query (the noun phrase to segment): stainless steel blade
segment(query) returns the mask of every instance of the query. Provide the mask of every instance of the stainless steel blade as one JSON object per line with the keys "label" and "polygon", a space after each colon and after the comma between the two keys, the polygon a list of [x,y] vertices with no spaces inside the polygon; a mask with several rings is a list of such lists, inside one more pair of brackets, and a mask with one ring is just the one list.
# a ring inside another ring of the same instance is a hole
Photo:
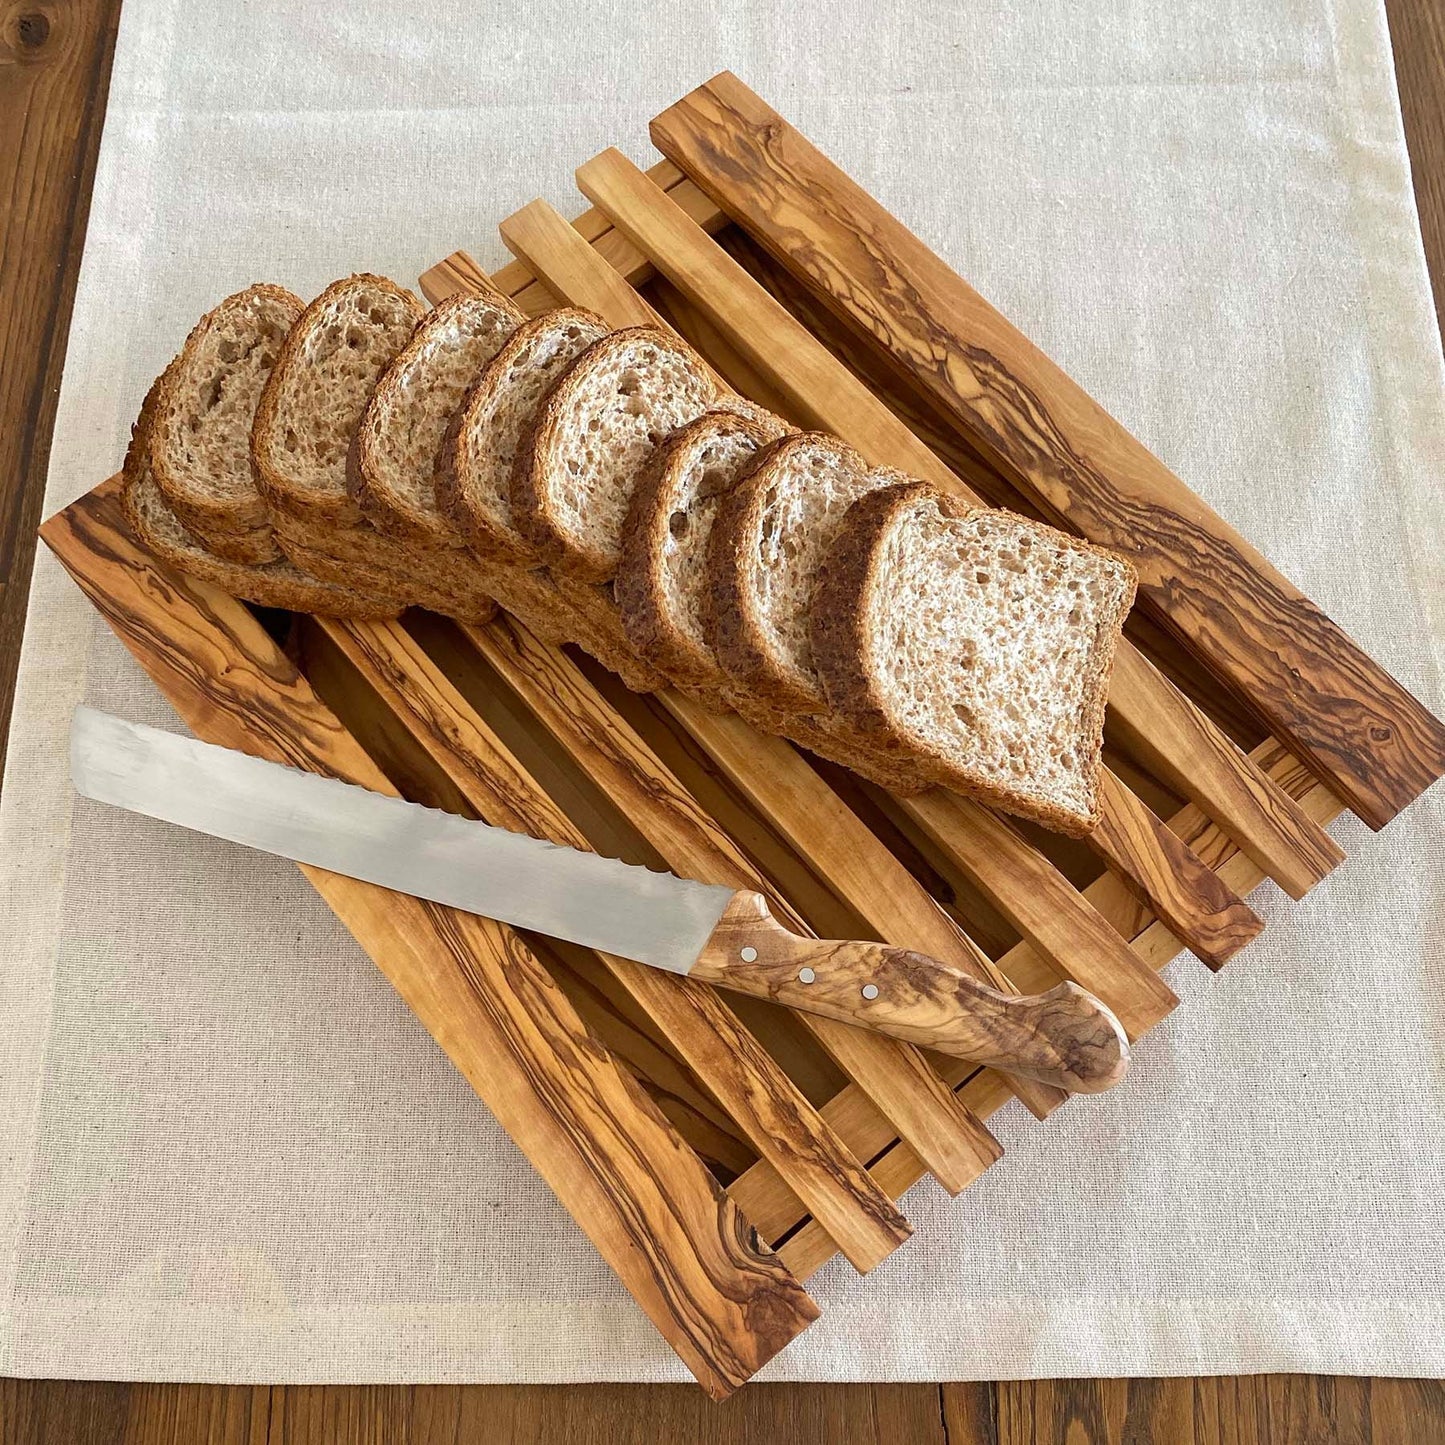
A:
{"label": "stainless steel blade", "polygon": [[75,789],[90,798],[217,837],[681,974],[689,972],[734,893],[727,887],[692,881],[550,843],[133,722],[82,706],[76,709],[71,728],[71,771]]}

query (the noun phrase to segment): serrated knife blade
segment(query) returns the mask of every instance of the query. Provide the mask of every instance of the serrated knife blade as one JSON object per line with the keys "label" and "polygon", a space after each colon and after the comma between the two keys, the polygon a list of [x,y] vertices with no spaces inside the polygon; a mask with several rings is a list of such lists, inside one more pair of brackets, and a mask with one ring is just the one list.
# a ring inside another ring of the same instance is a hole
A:
{"label": "serrated knife blade", "polygon": [[590,854],[395,798],[340,780],[306,772],[80,706],[73,715],[70,742],[71,774],[75,789],[88,798],[283,857],[684,975],[693,967],[735,891]]}

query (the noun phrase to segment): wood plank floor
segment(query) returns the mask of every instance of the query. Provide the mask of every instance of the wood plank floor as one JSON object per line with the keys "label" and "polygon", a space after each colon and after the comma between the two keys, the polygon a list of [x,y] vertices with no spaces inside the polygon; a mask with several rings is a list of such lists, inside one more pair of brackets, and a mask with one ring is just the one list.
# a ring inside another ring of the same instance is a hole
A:
{"label": "wood plank floor", "polygon": [[[1434,1445],[1445,1440],[1445,1384],[1285,1375],[1200,1380],[1066,1381],[897,1385],[754,1385],[720,1408],[688,1386],[248,1387],[0,1380],[0,1445],[360,1445],[401,1440],[416,1445],[604,1445],[822,1445],[1223,1445]],[[0,0],[0,274],[0,600],[0,757],[3,750],[60,378],[120,9],[120,0]],[[1440,0],[1386,0],[1426,251],[1439,309],[1445,298],[1445,4]]]}

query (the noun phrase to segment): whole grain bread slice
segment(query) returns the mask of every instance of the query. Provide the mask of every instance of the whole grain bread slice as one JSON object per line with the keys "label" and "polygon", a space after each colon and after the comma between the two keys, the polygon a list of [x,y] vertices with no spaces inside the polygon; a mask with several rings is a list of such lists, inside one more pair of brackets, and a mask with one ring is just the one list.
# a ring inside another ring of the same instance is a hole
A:
{"label": "whole grain bread slice", "polygon": [[351,586],[334,585],[310,576],[285,558],[251,566],[221,558],[207,549],[183,526],[156,481],[151,460],[153,425],[168,373],[162,373],[149,389],[132,434],[123,469],[122,507],[134,535],[159,559],[182,572],[213,584],[232,595],[261,605],[300,612],[343,617],[393,617],[398,609],[385,598],[369,595]]}
{"label": "whole grain bread slice", "polygon": [[196,538],[224,558],[253,565],[276,559],[281,554],[271,533],[269,509],[254,480],[249,457],[250,433],[261,394],[290,331],[304,309],[302,300],[282,287],[259,283],[229,296],[198,321],[173,364],[164,373],[150,434],[152,477],[172,511]]}
{"label": "whole grain bread slice", "polygon": [[461,295],[443,300],[423,319],[408,342],[382,374],[367,404],[348,454],[347,485],[365,515],[384,533],[440,546],[460,548],[463,540],[448,515],[438,505],[435,481],[444,439],[467,391],[525,318],[519,308],[502,296]]}
{"label": "whole grain bread slice", "polygon": [[548,392],[516,457],[511,500],[518,527],[553,571],[585,583],[608,583],[617,570],[631,493],[653,452],[673,430],[706,411],[717,398],[717,386],[706,364],[684,341],[657,327],[643,326],[610,333],[585,350]]}
{"label": "whole grain bread slice", "polygon": [[1096,825],[1103,718],[1115,649],[1136,588],[1136,573],[1121,557],[1004,511],[959,508],[927,483],[916,482],[866,496],[851,509],[823,568],[811,630],[814,657],[831,705],[863,731],[909,751],[943,785],[1067,834],[1082,835]]}
{"label": "whole grain bread slice", "polygon": [[535,549],[515,523],[512,505],[512,474],[516,457],[548,392],[584,351],[608,333],[604,322],[592,313],[575,307],[549,311],[519,326],[484,369],[453,418],[439,456],[436,483],[437,501],[477,556],[534,567],[541,563]]}
{"label": "whole grain bread slice", "polygon": [[818,570],[849,507],[866,492],[897,481],[897,474],[870,471],[864,459],[848,445],[825,433],[803,431],[774,442],[758,454],[750,470],[727,492],[718,511],[709,542],[705,623],[708,642],[720,664],[737,685],[773,707],[803,715],[825,713],[828,703],[812,663],[809,629]]}
{"label": "whole grain bread slice", "polygon": [[730,683],[707,640],[704,618],[709,538],[724,497],[756,461],[763,448],[788,432],[784,422],[765,413],[756,419],[728,410],[712,410],[673,432],[654,453],[632,495],[614,590],[625,631],[634,648],[676,681],[724,690]]}
{"label": "whole grain bread slice", "polygon": [[276,511],[300,521],[353,527],[364,518],[347,485],[347,461],[352,441],[377,380],[411,336],[424,311],[413,294],[383,277],[362,273],[334,282],[309,304],[289,334],[262,393],[251,435],[251,449],[257,485]]}
{"label": "whole grain bread slice", "polygon": [[766,409],[728,397],[717,408],[674,432],[657,451],[632,498],[621,564],[613,585],[628,637],[636,650],[706,705],[735,710],[759,730],[787,738],[896,792],[918,792],[926,786],[914,774],[896,766],[875,749],[853,746],[824,719],[805,717],[771,705],[734,683],[712,653],[705,624],[706,568],[711,530],[725,496],[755,463],[762,450],[790,429]]}

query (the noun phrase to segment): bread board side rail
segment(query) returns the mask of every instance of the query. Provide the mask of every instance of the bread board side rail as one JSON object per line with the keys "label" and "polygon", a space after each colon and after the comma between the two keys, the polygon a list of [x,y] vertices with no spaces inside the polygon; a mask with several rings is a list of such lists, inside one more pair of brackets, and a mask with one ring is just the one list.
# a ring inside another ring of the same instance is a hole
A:
{"label": "bread board side rail", "polygon": [[[896,465],[975,507],[985,503],[895,412],[887,398],[876,393],[731,255],[718,245],[685,209],[614,148],[578,168],[578,184],[651,262],[770,383],[784,392],[800,416],[843,437],[876,464]],[[1161,738],[1157,750],[1166,757],[1185,794],[1226,825],[1293,896],[1300,896],[1344,856],[1328,836],[1314,827],[1176,690],[1124,639],[1110,691],[1111,710]],[[1176,929],[1203,956],[1226,952],[1249,938],[1230,920],[1218,921],[1208,893],[1190,910],[1175,914]],[[1106,825],[1095,839],[1105,860],[1150,886],[1169,871],[1156,856],[1145,860],[1143,871],[1131,868],[1131,854],[1110,845],[1132,825],[1128,800],[1118,790],[1102,799]],[[1168,881],[1151,896],[1166,917],[1173,904]],[[1172,882],[1175,888],[1202,881],[1188,874]]]}
{"label": "bread board side rail", "polygon": [[[519,936],[503,925],[305,866],[307,876],[523,1151],[682,1360],[712,1397],[723,1399],[819,1315],[817,1307],[777,1258],[759,1244],[752,1225],[654,1105],[586,1031],[571,1005]],[[244,605],[206,584],[166,572],[128,535],[118,502],[119,478],[113,478],[43,524],[41,537],[198,737],[293,766],[335,776],[381,791],[395,790]]]}
{"label": "bread board side rail", "polygon": [[1224,682],[1260,711],[1271,727],[1366,823],[1378,830],[1445,772],[1445,726],[1058,367],[896,219],[736,77],[724,71],[658,116],[651,125],[652,141],[731,217],[950,414],[974,450],[1052,520],[1131,557],[1140,571],[1140,600]]}

